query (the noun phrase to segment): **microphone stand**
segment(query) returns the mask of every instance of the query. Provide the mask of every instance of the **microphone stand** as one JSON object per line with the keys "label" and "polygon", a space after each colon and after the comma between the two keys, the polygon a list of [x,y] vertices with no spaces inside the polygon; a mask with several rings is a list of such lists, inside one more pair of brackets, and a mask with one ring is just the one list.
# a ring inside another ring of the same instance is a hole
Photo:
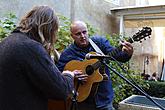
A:
{"label": "microphone stand", "polygon": [[150,96],[143,90],[141,89],[143,88],[139,88],[139,87],[135,85],[121,74],[115,70],[115,69],[111,67],[102,59],[99,61],[106,66],[112,71],[125,81],[133,87],[144,95],[147,97],[145,98],[147,98],[152,102],[158,107],[162,110],[165,110],[165,108],[161,106],[161,105],[151,98],[151,96]]}

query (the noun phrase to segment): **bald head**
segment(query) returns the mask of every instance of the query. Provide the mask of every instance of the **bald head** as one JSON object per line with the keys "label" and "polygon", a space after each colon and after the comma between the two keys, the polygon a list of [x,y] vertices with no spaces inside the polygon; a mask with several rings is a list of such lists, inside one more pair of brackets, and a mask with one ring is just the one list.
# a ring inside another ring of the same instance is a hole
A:
{"label": "bald head", "polygon": [[72,22],[72,23],[70,27],[70,28],[71,33],[76,29],[80,27],[83,27],[87,29],[87,26],[85,22],[81,21],[76,21]]}
{"label": "bald head", "polygon": [[78,46],[83,48],[88,46],[89,43],[88,38],[88,31],[86,23],[82,21],[74,21],[71,25],[70,27],[71,35],[75,42]]}

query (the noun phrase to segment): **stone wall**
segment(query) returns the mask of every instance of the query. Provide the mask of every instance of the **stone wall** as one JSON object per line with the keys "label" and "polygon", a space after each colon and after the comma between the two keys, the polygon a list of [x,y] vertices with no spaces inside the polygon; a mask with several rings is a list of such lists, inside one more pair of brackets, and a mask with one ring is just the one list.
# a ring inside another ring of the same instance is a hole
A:
{"label": "stone wall", "polygon": [[18,18],[20,19],[20,17],[21,17],[28,11],[33,7],[39,5],[47,5],[51,7],[56,10],[56,12],[64,15],[68,17],[70,17],[70,0],[0,0],[0,17],[2,17],[6,15],[8,13],[15,13]]}
{"label": "stone wall", "polygon": [[[117,4],[116,4],[109,0],[0,0],[0,17],[2,17],[11,12],[16,14],[16,16],[20,19],[21,15],[22,16],[34,6],[39,5],[46,5],[50,6],[56,10],[56,12],[61,14],[73,20],[76,19],[82,20],[85,21],[101,30],[102,32],[109,33],[117,33],[119,28],[119,25],[117,19],[109,15],[110,9],[110,8],[117,7],[118,7],[122,4]],[[126,5],[130,5],[128,2],[132,1],[131,2],[131,6],[135,0],[125,0],[126,1],[122,3],[127,3]],[[121,2],[124,1],[124,0],[120,0]]]}

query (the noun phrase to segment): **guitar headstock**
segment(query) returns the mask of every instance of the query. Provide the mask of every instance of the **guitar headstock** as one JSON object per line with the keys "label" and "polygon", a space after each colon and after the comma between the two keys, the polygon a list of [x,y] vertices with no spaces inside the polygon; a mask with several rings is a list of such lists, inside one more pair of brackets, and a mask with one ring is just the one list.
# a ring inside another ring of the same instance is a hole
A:
{"label": "guitar headstock", "polygon": [[149,39],[152,31],[153,30],[149,27],[143,27],[141,31],[140,29],[138,33],[137,31],[137,33],[133,35],[133,37],[128,40],[130,43],[134,43],[132,42],[137,41],[143,42],[141,41],[142,39],[146,40],[146,37],[149,37]]}

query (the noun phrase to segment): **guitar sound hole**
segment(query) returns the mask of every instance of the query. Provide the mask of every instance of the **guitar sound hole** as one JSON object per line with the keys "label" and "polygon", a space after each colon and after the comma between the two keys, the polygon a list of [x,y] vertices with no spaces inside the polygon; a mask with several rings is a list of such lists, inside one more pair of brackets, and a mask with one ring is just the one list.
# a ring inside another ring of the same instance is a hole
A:
{"label": "guitar sound hole", "polygon": [[94,71],[94,69],[92,65],[88,65],[86,68],[86,74],[91,75]]}

